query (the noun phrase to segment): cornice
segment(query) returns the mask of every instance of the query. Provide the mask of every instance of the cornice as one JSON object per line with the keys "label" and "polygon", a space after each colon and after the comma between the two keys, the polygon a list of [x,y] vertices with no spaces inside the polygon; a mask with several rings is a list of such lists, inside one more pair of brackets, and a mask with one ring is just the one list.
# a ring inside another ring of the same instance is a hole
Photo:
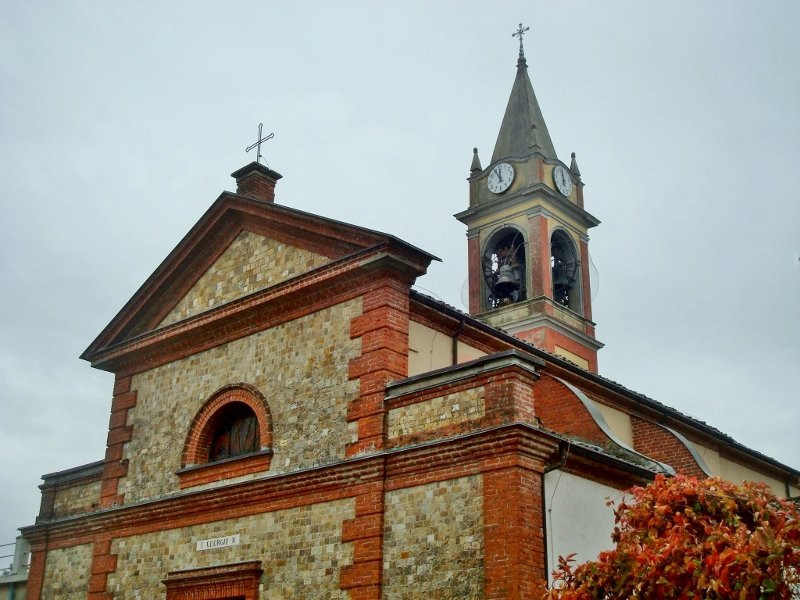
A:
{"label": "cornice", "polygon": [[54,546],[86,543],[98,535],[113,536],[115,531],[125,529],[125,536],[146,533],[229,518],[231,506],[241,515],[254,514],[288,507],[352,497],[357,486],[374,481],[404,476],[408,473],[476,463],[481,460],[518,453],[540,462],[543,472],[545,463],[557,455],[558,441],[554,435],[525,424],[513,423],[458,436],[379,452],[365,456],[346,459],[334,464],[314,467],[278,475],[267,475],[247,481],[208,489],[176,492],[170,496],[103,509],[94,512],[42,522],[20,529],[31,545],[46,541]]}
{"label": "cornice", "polygon": [[92,362],[93,367],[121,374],[135,373],[242,337],[303,315],[315,304],[332,305],[357,296],[374,281],[376,271],[385,271],[411,284],[415,277],[425,272],[427,265],[414,260],[412,255],[388,244],[363,250],[272,286],[159,329],[147,332],[99,350],[84,357]]}
{"label": "cornice", "polygon": [[455,383],[509,368],[520,370],[535,378],[539,377],[538,369],[546,364],[539,358],[527,353],[512,349],[480,357],[474,360],[442,368],[411,377],[391,382],[386,385],[387,394],[385,400],[389,402],[396,398]]}
{"label": "cornice", "polygon": [[430,262],[439,258],[393,236],[272,203],[268,203],[224,191],[83,353],[80,357],[91,361],[100,352],[120,341],[148,331],[159,323],[172,304],[185,294],[196,280],[224,250],[240,231],[246,230],[272,236],[285,242],[311,250],[337,260],[383,245],[412,263],[425,264],[420,273],[424,273]]}
{"label": "cornice", "polygon": [[536,195],[550,203],[589,228],[599,225],[600,220],[555,192],[542,182],[535,182],[495,201],[487,201],[455,214],[454,217],[468,226],[477,219],[495,212],[500,208],[506,209],[520,206],[520,213],[530,208],[522,205],[529,204],[533,200],[532,196]]}

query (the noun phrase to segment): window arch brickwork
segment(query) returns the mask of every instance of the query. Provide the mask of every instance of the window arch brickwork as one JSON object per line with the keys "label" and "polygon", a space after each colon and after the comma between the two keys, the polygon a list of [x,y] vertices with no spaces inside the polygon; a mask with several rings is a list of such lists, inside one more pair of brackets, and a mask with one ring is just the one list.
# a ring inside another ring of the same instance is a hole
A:
{"label": "window arch brickwork", "polygon": [[[191,424],[182,455],[181,468],[178,474],[182,488],[261,471],[268,471],[271,455],[272,441],[272,418],[266,399],[255,387],[243,383],[238,383],[221,388],[210,397],[196,415]],[[214,436],[232,406],[237,404],[245,406],[252,411],[257,419],[260,448],[256,452],[209,463],[209,453]]]}

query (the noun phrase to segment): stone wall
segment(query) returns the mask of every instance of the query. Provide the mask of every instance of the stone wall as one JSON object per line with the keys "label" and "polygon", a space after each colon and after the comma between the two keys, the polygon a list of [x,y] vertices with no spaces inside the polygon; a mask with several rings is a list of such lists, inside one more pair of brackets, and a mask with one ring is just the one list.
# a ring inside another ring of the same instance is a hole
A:
{"label": "stone wall", "polygon": [[484,387],[480,386],[459,392],[396,408],[389,410],[387,419],[388,435],[390,439],[402,436],[430,431],[450,425],[481,418],[485,415]]}
{"label": "stone wall", "polygon": [[246,295],[273,285],[322,265],[329,261],[329,258],[299,248],[293,247],[251,232],[243,231],[231,245],[194,285],[188,293],[158,326],[165,326]]}
{"label": "stone wall", "polygon": [[483,598],[484,585],[483,578],[484,545],[483,540],[483,501],[482,478],[480,474],[456,479],[390,491],[386,494],[384,526],[383,598],[387,600],[428,598],[452,599]]}
{"label": "stone wall", "polygon": [[45,566],[45,582],[41,596],[41,600],[85,600],[87,595],[92,554],[92,544],[86,544],[48,551]]}
{"label": "stone wall", "polygon": [[242,382],[255,386],[265,397],[272,413],[274,454],[270,473],[284,473],[301,468],[330,463],[345,458],[345,447],[353,441],[353,433],[346,420],[348,403],[358,394],[358,381],[348,381],[348,361],[360,354],[360,339],[350,340],[350,320],[363,312],[361,299],[357,298],[186,358],[156,368],[133,377],[132,388],[137,391],[137,403],[128,416],[128,423],[134,426],[132,439],[124,448],[123,457],[129,460],[127,476],[121,479],[119,489],[125,496],[125,503],[154,498],[179,490],[176,471],[180,469],[181,454],[192,419],[211,395],[225,385]]}
{"label": "stone wall", "polygon": [[53,518],[58,518],[82,513],[91,511],[99,507],[101,482],[96,481],[75,486],[58,489],[55,494],[52,514]]}
{"label": "stone wall", "polygon": [[[352,544],[341,544],[342,522],[355,516],[354,500],[347,499],[250,516],[113,540],[111,551],[118,556],[117,571],[108,575],[107,590],[119,599],[137,598],[156,599],[164,597],[165,587],[161,582],[169,572],[256,560],[262,561],[263,572],[260,589],[260,599],[346,599],[347,593],[338,589],[340,568],[352,562]],[[195,546],[199,540],[223,537],[240,534],[240,545],[197,551]]]}

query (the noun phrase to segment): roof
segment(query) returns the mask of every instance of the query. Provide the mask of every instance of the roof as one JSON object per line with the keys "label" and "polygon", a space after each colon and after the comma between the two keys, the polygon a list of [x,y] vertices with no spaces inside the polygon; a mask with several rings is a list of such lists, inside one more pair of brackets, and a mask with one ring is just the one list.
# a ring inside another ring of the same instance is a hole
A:
{"label": "roof", "polygon": [[161,319],[160,315],[185,294],[219,254],[242,229],[262,230],[278,236],[327,248],[331,259],[343,260],[371,248],[390,247],[407,256],[412,256],[423,273],[431,261],[441,259],[392,235],[230,192],[223,192],[83,353],[80,358],[93,361],[104,349],[154,329]]}
{"label": "roof", "polygon": [[517,62],[517,72],[492,157],[492,164],[498,159],[528,156],[534,152],[539,152],[546,158],[557,159],[556,153],[527,72],[527,61],[522,53]]}
{"label": "roof", "polygon": [[800,470],[788,466],[766,455],[741,444],[728,435],[703,421],[681,412],[645,395],[630,389],[617,382],[585,369],[560,356],[551,353],[506,332],[481,321],[452,306],[416,290],[411,290],[411,298],[455,319],[461,320],[473,327],[495,336],[528,352],[575,373],[605,388],[622,395],[636,402],[716,439],[730,447],[774,468],[788,473],[800,480]]}

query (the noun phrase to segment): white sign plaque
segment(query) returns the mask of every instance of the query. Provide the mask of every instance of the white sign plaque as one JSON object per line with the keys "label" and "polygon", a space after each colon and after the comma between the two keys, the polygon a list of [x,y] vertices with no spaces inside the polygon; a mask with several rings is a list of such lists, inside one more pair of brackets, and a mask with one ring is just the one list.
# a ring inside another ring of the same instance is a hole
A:
{"label": "white sign plaque", "polygon": [[201,551],[213,549],[239,545],[240,541],[240,534],[228,536],[218,538],[214,538],[202,540],[199,540],[196,545],[196,551]]}

